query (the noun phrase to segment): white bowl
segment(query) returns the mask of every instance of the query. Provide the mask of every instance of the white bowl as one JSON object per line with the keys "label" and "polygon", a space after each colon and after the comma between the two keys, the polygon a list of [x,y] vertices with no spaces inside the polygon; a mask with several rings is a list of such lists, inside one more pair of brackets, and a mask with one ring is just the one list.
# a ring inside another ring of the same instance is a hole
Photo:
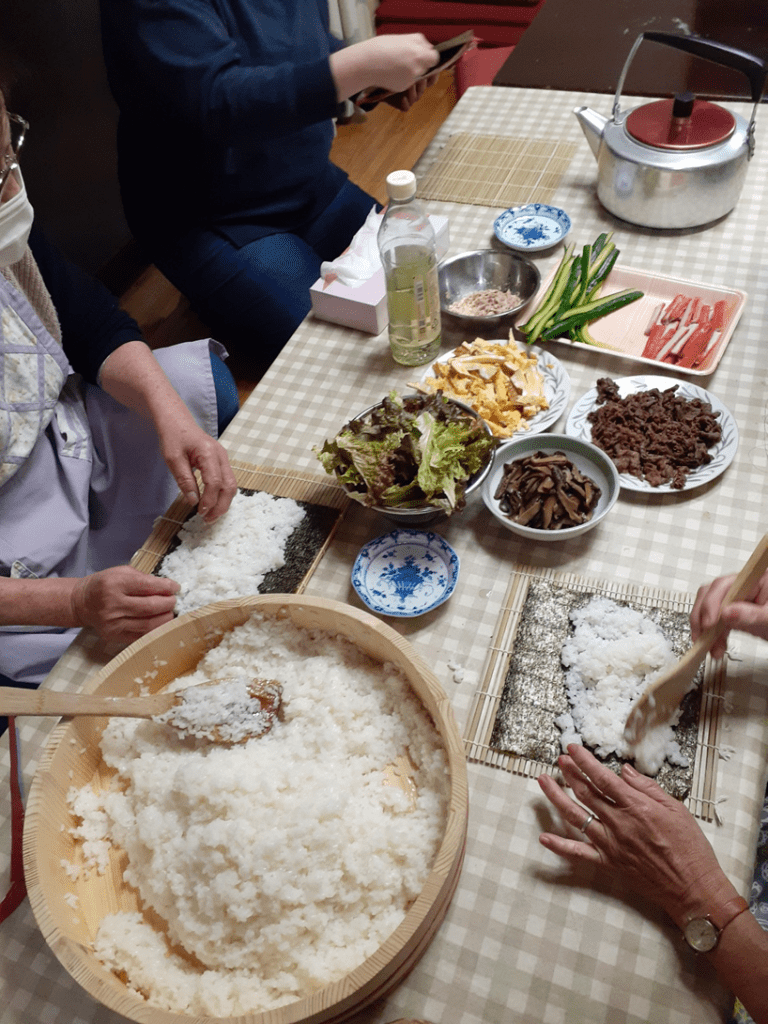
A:
{"label": "white bowl", "polygon": [[400,529],[374,539],[362,548],[354,563],[351,579],[354,588],[365,605],[378,614],[397,617],[414,617],[435,609],[445,602],[453,593],[458,579],[460,560],[453,548],[438,534],[421,530]]}
{"label": "white bowl", "polygon": [[510,248],[524,252],[538,252],[552,247],[564,239],[570,230],[571,221],[567,213],[559,207],[538,203],[533,203],[507,209],[494,220],[494,231],[498,239]]}
{"label": "white bowl", "polygon": [[[539,434],[504,442],[496,450],[491,468],[482,485],[482,497],[487,507],[498,522],[511,531],[529,539],[544,541],[564,541],[583,534],[594,528],[603,520],[615,503],[619,495],[620,485],[618,473],[613,463],[603,451],[591,443],[561,434]],[[576,468],[589,478],[600,488],[601,494],[593,514],[587,522],[558,530],[546,530],[518,524],[500,510],[499,501],[493,497],[503,476],[504,465],[540,451],[547,453],[563,452]]]}

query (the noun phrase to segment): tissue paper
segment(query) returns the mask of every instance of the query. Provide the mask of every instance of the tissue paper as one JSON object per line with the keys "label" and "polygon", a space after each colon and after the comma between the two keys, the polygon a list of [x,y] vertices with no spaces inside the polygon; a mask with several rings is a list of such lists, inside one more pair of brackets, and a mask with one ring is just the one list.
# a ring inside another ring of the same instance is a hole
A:
{"label": "tissue paper", "polygon": [[[347,249],[337,260],[325,262],[321,265],[321,275],[310,290],[313,314],[318,318],[373,334],[378,334],[387,326],[386,285],[384,272],[378,251],[376,236],[383,213],[376,213],[375,206]],[[438,259],[442,259],[448,251],[449,243],[448,217],[428,215],[435,233]]]}
{"label": "tissue paper", "polygon": [[355,235],[347,249],[334,261],[326,261],[321,264],[321,277],[327,285],[336,280],[349,287],[357,287],[372,277],[382,267],[377,241],[377,235],[383,216],[383,212],[377,212],[375,204],[368,215],[365,222]]}

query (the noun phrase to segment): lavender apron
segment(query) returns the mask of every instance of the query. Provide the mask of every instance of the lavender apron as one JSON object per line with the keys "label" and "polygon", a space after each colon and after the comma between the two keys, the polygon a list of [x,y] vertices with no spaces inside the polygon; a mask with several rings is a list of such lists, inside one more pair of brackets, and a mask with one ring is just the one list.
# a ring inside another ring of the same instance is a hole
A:
{"label": "lavender apron", "polygon": [[[0,356],[4,361],[0,411],[0,574],[18,578],[80,576],[128,561],[150,533],[155,519],[176,498],[179,488],[161,457],[153,426],[74,374],[62,349],[22,293],[0,275]],[[226,351],[216,342],[206,339],[156,351],[156,358],[202,428],[215,437],[217,432],[217,407],[209,353],[212,348],[224,357]],[[0,626],[0,673],[16,681],[41,682],[76,635],[76,629]]]}

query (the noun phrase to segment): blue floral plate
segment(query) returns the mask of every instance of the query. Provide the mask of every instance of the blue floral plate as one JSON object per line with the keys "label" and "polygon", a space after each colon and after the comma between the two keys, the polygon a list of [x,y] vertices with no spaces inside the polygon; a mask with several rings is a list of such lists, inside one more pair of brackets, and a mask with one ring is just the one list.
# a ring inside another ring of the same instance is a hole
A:
{"label": "blue floral plate", "polygon": [[571,227],[571,219],[561,208],[539,203],[533,203],[507,209],[497,217],[494,223],[494,231],[497,238],[512,249],[527,252],[534,252],[550,248],[566,237]]}
{"label": "blue floral plate", "polygon": [[351,579],[354,588],[367,607],[380,614],[399,617],[415,617],[436,608],[449,598],[455,588],[459,571],[459,556],[439,534],[417,530],[399,529],[370,541],[361,549],[353,567]]}

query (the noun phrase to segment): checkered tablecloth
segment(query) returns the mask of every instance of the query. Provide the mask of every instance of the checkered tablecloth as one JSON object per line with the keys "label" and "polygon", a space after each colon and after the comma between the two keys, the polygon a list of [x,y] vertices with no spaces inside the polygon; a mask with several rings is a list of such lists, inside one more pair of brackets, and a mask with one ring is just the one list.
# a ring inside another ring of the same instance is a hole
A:
{"label": "checkered tablecloth", "polygon": [[[461,729],[466,724],[513,566],[544,567],[691,593],[705,580],[740,567],[768,525],[765,507],[768,494],[768,289],[764,248],[768,225],[768,152],[759,111],[756,150],[738,206],[727,218],[705,229],[664,233],[621,224],[603,210],[595,197],[596,163],[571,111],[584,102],[609,115],[611,98],[601,95],[477,87],[467,90],[415,168],[419,177],[426,173],[452,133],[468,131],[579,143],[554,200],[571,215],[575,243],[591,242],[601,230],[613,230],[623,265],[747,290],[747,306],[721,364],[711,377],[696,379],[726,405],[737,421],[741,437],[735,461],[720,478],[695,491],[671,495],[623,494],[605,523],[579,540],[532,546],[497,525],[477,497],[462,515],[435,527],[461,555],[458,588],[446,605],[420,618],[392,622],[428,660],[452,700]],[[724,1021],[733,1002],[713,977],[709,965],[688,952],[664,916],[617,892],[596,872],[573,875],[537,843],[549,818],[535,782],[483,765],[469,764],[470,812],[467,854],[458,889],[440,931],[415,969],[389,997],[359,1016],[368,1021],[421,1018],[442,1024],[562,1024],[566,1022],[683,1024]],[[394,365],[385,332],[377,338],[308,317],[224,435],[232,456],[250,463],[321,472],[312,451],[354,414],[410,380],[414,372]],[[768,649],[747,638],[737,638],[728,672],[730,706],[718,772],[719,822],[704,826],[725,869],[743,893],[748,894],[765,782]],[[123,1018],[95,1004],[68,975],[42,941],[26,904],[0,929],[0,1020],[9,1024],[115,1024]],[[349,582],[352,563],[363,542],[392,529],[387,520],[355,507],[344,520],[307,591],[361,606]],[[576,351],[560,344],[552,349],[571,375],[571,398],[558,430],[574,402],[603,375],[618,377],[645,370],[603,352]],[[449,216],[452,253],[491,245],[496,208],[435,202],[429,210]],[[84,635],[64,658],[49,681],[56,689],[75,688],[112,653]],[[50,725],[26,720],[21,728],[27,783],[31,778]],[[537,259],[543,277],[560,257],[560,250]],[[6,805],[0,857],[7,857],[10,839]],[[3,740],[3,793],[8,790],[7,740]],[[748,118],[752,108],[742,104],[727,105]]]}

